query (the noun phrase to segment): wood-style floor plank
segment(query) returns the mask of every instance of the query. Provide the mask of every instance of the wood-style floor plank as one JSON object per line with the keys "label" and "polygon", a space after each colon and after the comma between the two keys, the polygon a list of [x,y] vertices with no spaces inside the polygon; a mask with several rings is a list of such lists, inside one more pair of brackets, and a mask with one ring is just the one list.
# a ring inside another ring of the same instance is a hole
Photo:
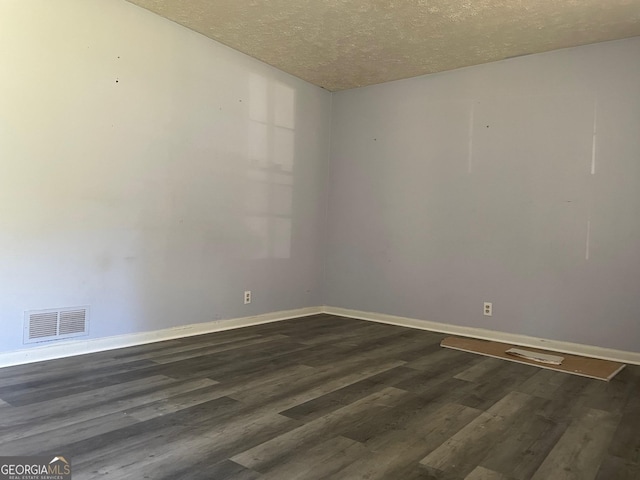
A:
{"label": "wood-style floor plank", "polygon": [[265,473],[276,464],[281,462],[282,457],[288,458],[295,455],[296,450],[313,443],[319,438],[324,439],[326,435],[331,437],[352,425],[363,421],[370,415],[375,415],[389,408],[405,396],[406,392],[390,387],[381,390],[326,415],[313,420],[297,428],[231,458],[235,462],[252,469]]}
{"label": "wood-style floor plank", "polygon": [[446,475],[452,477],[466,477],[485,457],[489,453],[495,442],[507,430],[513,428],[517,421],[525,418],[533,412],[535,407],[535,397],[512,391],[479,416],[473,420],[434,451],[421,460],[420,463],[436,474]]}
{"label": "wood-style floor plank", "polygon": [[499,473],[485,468],[481,466],[477,466],[469,475],[466,476],[464,480],[510,480],[509,478]]}
{"label": "wood-style floor plank", "polygon": [[[419,409],[414,397],[410,402],[402,404],[392,410],[397,414],[400,407],[406,407],[410,414],[405,413],[392,424],[388,424],[388,416],[374,436],[370,430],[350,432],[345,435],[360,437],[368,452],[355,462],[337,473],[333,478],[340,479],[356,479],[379,480],[397,478],[405,478],[407,466],[419,466],[418,462],[427,453],[431,452],[479,415],[480,411],[456,404],[432,405],[430,409]],[[425,469],[420,472],[426,473]]]}
{"label": "wood-style floor plank", "polygon": [[636,480],[640,478],[640,463],[609,455],[604,458],[595,480],[608,480],[612,479],[619,480]]}
{"label": "wood-style floor plank", "polygon": [[331,438],[305,451],[298,449],[289,461],[276,464],[260,478],[272,480],[292,479],[307,480],[316,480],[328,478],[335,478],[337,473],[345,467],[367,453],[366,447],[359,443],[341,436]]}
{"label": "wood-style floor plank", "polygon": [[621,418],[613,413],[593,409],[589,409],[580,417],[575,419],[558,441],[543,463],[533,476],[531,480],[545,480],[551,478],[561,480],[584,480],[595,479],[613,434]]}
{"label": "wood-style floor plank", "polygon": [[123,416],[128,415],[129,420],[136,419],[136,407],[147,406],[154,408],[157,403],[183,396],[215,384],[211,379],[199,379],[183,382],[178,382],[174,380],[161,382],[140,384],[142,382],[135,382],[130,386],[125,384],[119,394],[115,395],[111,392],[106,392],[105,398],[85,401],[74,408],[69,400],[83,402],[82,395],[78,395],[71,399],[67,399],[66,408],[53,409],[51,405],[45,404],[36,421],[24,423],[24,414],[13,416],[14,420],[11,426],[7,427],[9,414],[3,418],[5,425],[3,435],[0,437],[5,444],[10,442],[12,449],[17,449],[21,441],[35,436],[37,441],[47,441],[48,436],[42,434],[54,431],[59,434],[65,429],[73,430],[73,425],[109,415],[116,414]]}
{"label": "wood-style floor plank", "polygon": [[567,428],[567,424],[559,423],[535,414],[522,419],[518,424],[518,432],[506,431],[494,444],[481,462],[482,466],[496,472],[509,472],[509,478],[520,480],[529,479],[536,471],[556,444]]}
{"label": "wood-style floor plank", "polygon": [[445,480],[640,479],[640,366],[629,366],[608,383],[438,347],[445,335],[324,314],[40,363],[0,369],[0,455],[63,455],[72,460],[74,479],[244,480],[289,479]]}

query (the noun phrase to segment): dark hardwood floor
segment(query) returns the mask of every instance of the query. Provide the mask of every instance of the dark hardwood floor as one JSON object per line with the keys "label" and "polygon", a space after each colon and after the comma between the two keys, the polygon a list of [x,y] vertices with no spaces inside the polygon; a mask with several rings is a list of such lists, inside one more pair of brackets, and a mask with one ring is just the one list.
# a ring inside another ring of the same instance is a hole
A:
{"label": "dark hardwood floor", "polygon": [[0,369],[0,455],[63,455],[72,460],[74,480],[99,478],[120,479],[334,479],[601,480],[640,479],[640,366],[629,366],[608,383],[438,347],[441,334],[324,315],[287,321],[46,362]]}

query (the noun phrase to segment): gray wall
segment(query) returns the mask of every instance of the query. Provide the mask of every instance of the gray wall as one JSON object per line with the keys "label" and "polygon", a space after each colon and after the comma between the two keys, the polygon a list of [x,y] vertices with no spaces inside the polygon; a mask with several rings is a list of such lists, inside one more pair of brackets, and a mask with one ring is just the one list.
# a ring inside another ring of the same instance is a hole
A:
{"label": "gray wall", "polygon": [[[91,339],[323,304],[638,351],[640,340],[640,39],[583,47],[334,94],[332,133],[330,94],[123,1],[73,0],[35,0],[28,2],[0,2],[0,248],[0,352],[21,349],[24,310],[91,305]],[[494,302],[494,317],[482,317],[482,301]],[[242,291],[253,290],[253,304],[242,305]],[[327,177],[331,133],[333,150]]]}
{"label": "gray wall", "polygon": [[[326,212],[326,179],[330,126],[330,94],[122,0],[32,0],[28,2],[0,2],[0,323],[0,353],[22,348],[24,310],[91,305],[91,339],[322,304],[322,242]],[[243,305],[243,290],[253,290],[253,304]]]}
{"label": "gray wall", "polygon": [[[330,170],[328,252],[326,270],[326,301],[328,305],[635,351],[640,351],[640,38],[536,55],[335,94],[333,100],[332,152]],[[493,301],[493,317],[482,316],[482,301]]]}

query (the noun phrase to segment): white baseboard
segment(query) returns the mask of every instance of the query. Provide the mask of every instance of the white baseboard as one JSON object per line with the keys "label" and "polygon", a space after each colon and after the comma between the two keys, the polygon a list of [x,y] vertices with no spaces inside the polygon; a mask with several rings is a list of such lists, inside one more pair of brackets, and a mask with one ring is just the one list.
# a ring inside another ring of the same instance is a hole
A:
{"label": "white baseboard", "polygon": [[322,307],[309,307],[292,310],[269,313],[255,316],[215,321],[176,327],[160,330],[93,339],[59,342],[0,354],[0,368],[10,366],[68,357],[85,354],[156,342],[210,333],[261,324],[274,322],[322,313]]}
{"label": "white baseboard", "polygon": [[376,322],[406,327],[475,338],[547,350],[614,361],[623,363],[640,365],[640,353],[554,340],[532,337],[524,335],[508,333],[478,328],[446,324],[398,316],[326,306],[322,308],[323,313]]}
{"label": "white baseboard", "polygon": [[623,363],[640,365],[640,353],[533,337],[478,328],[446,324],[390,315],[328,306],[312,307],[270,313],[254,316],[187,325],[160,330],[94,339],[59,342],[0,354],[0,368],[121,348],[245,327],[323,313],[357,319],[449,334],[470,337],[559,352],[615,361]]}

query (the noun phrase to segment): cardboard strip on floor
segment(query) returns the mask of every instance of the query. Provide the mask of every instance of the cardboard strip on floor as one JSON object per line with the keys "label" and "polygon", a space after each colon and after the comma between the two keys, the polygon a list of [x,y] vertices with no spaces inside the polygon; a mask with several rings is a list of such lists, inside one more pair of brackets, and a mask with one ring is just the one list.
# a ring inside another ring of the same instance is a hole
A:
{"label": "cardboard strip on floor", "polygon": [[[624,368],[625,364],[612,361],[566,354],[562,354],[562,362],[557,365],[538,361],[522,356],[510,355],[507,351],[517,346],[472,338],[448,337],[441,341],[441,347],[449,348],[525,364],[533,365],[543,368],[606,381],[610,381],[614,376]],[[533,354],[538,354],[548,355],[548,351],[527,347],[526,352]]]}

